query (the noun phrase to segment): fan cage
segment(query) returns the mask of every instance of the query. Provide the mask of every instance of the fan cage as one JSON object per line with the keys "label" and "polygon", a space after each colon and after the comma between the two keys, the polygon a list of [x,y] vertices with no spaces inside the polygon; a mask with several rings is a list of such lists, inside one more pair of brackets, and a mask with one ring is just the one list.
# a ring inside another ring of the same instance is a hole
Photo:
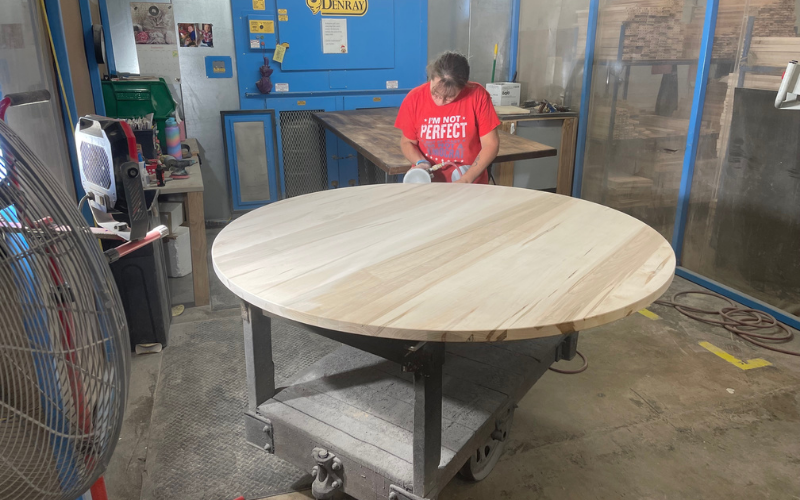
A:
{"label": "fan cage", "polygon": [[74,499],[83,494],[104,471],[119,436],[126,401],[129,372],[129,339],[120,298],[108,266],[95,239],[74,204],[43,165],[4,122],[0,121],[0,499]]}

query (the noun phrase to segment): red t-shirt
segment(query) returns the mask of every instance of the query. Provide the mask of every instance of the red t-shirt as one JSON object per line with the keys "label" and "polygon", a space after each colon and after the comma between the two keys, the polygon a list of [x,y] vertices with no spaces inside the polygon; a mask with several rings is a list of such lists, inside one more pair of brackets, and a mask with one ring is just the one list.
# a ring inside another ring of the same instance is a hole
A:
{"label": "red t-shirt", "polygon": [[[458,165],[471,165],[481,149],[480,138],[493,130],[501,123],[495,111],[488,93],[480,84],[470,81],[454,101],[438,107],[433,100],[430,90],[430,83],[426,82],[410,91],[402,103],[394,127],[401,129],[406,138],[417,141],[420,150],[432,165],[450,161]],[[488,172],[486,170],[476,179],[475,183],[488,183]]]}

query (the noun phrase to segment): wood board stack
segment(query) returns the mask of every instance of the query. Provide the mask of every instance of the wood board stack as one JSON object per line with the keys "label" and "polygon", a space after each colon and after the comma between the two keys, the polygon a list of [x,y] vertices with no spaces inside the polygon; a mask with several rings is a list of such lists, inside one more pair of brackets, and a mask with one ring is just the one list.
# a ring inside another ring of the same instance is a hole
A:
{"label": "wood board stack", "polygon": [[607,183],[607,205],[613,208],[622,210],[636,207],[649,206],[652,200],[653,182],[651,179],[639,176],[609,176]]}
{"label": "wood board stack", "polygon": [[[603,6],[600,10],[598,20],[595,44],[595,58],[603,60],[616,60],[618,55],[621,28],[623,23],[631,22],[637,11],[650,9],[659,10],[665,8],[680,12],[684,0],[618,0]],[[588,23],[588,10],[577,11],[578,38],[577,43],[579,47],[585,47],[586,39],[586,31]],[[652,41],[648,39],[648,45],[657,44],[658,40]],[[643,15],[644,11],[638,14]]]}
{"label": "wood board stack", "polygon": [[800,38],[796,37],[753,37],[747,59],[748,66],[765,66],[779,68],[785,68],[790,60],[796,60],[800,54]]}
{"label": "wood board stack", "polygon": [[[619,102],[617,106],[615,114],[613,140],[615,140],[639,138],[637,131],[639,124],[637,120],[633,118],[630,110],[623,102]],[[608,129],[610,125],[610,105],[596,106],[591,110],[591,125],[590,129],[592,137],[599,140],[608,140]]]}
{"label": "wood board stack", "polygon": [[681,21],[679,13],[672,7],[664,7],[632,8],[628,9],[628,19],[624,37],[623,54],[623,60],[628,61],[655,60],[672,60],[684,58],[683,46],[686,35],[685,26]]}
{"label": "wood board stack", "polygon": [[768,4],[763,6],[758,9],[754,23],[752,37],[796,37],[795,29],[796,17],[794,0],[780,0],[777,2]]}
{"label": "wood board stack", "polygon": [[726,99],[728,88],[728,76],[718,79],[710,80],[707,85],[706,95],[702,119],[704,125],[714,132],[719,132],[721,128],[721,120],[725,106]]}

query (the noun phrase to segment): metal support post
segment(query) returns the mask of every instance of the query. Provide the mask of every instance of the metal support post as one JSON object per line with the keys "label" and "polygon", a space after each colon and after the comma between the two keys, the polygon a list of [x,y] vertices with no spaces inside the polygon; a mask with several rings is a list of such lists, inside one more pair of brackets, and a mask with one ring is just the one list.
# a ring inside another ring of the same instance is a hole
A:
{"label": "metal support post", "polygon": [[264,316],[261,309],[243,301],[241,306],[244,335],[247,385],[248,407],[250,411],[255,412],[258,406],[274,396],[275,392],[275,377],[274,364],[272,356],[271,327],[271,318]]}
{"label": "metal support post", "polygon": [[423,497],[435,487],[441,456],[442,412],[442,372],[445,348],[444,343],[428,342],[421,349],[423,360],[421,367],[414,372],[414,386],[415,394],[414,417],[413,452],[413,494]]}

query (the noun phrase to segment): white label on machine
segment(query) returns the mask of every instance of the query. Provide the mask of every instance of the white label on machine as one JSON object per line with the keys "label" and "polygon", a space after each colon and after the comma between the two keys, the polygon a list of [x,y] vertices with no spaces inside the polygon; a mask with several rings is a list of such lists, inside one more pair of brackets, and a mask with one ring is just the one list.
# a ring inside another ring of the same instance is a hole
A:
{"label": "white label on machine", "polygon": [[398,89],[398,81],[394,80],[396,81],[386,81],[386,89]]}
{"label": "white label on machine", "polygon": [[289,92],[289,84],[287,83],[275,83],[274,88],[276,92]]}
{"label": "white label on machine", "polygon": [[321,21],[322,36],[323,54],[344,54],[348,53],[347,29],[347,19],[327,19],[323,18]]}
{"label": "white label on machine", "polygon": [[256,49],[260,48],[260,44],[259,40],[255,39],[251,39],[250,42],[250,48],[252,49]]}

